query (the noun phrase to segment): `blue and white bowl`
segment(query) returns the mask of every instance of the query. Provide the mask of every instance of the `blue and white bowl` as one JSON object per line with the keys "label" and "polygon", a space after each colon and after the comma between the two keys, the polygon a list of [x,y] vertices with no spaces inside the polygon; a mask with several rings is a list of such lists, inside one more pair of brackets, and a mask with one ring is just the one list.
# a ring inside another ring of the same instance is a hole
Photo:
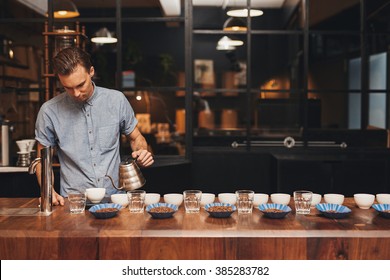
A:
{"label": "blue and white bowl", "polygon": [[317,210],[319,211],[325,216],[329,218],[340,219],[340,218],[344,218],[349,214],[351,213],[351,209],[345,206],[337,204],[326,203],[322,203],[316,205]]}
{"label": "blue and white bowl", "polygon": [[[218,218],[226,218],[230,217],[233,212],[237,209],[235,205],[234,204],[226,203],[210,203],[205,205],[205,211],[207,211],[211,217]],[[216,206],[227,207],[231,207],[232,210],[230,211],[219,211],[221,212],[210,211],[210,208]]]}
{"label": "blue and white bowl", "polygon": [[[258,206],[258,209],[263,213],[265,217],[272,218],[281,219],[279,218],[284,218],[287,214],[291,212],[291,208],[289,206],[282,204],[273,203],[270,203],[266,204],[262,204]],[[272,210],[275,210],[275,212],[272,212]]]}
{"label": "blue and white bowl", "polygon": [[379,213],[379,215],[385,218],[390,218],[390,204],[375,204],[371,206]]}
{"label": "blue and white bowl", "polygon": [[[111,218],[117,215],[117,214],[122,207],[120,204],[110,203],[106,203],[104,204],[99,204],[92,206],[89,210],[89,212],[99,219],[104,219]],[[103,208],[114,208],[115,210],[108,212],[97,212],[97,210],[101,209],[105,209]]]}
{"label": "blue and white bowl", "polygon": [[[164,203],[153,203],[155,204],[151,204],[146,207],[146,211],[154,218],[159,219],[171,218],[176,211],[178,210],[178,206],[174,204]],[[171,208],[172,211],[170,212],[159,213],[157,212],[150,212],[153,208],[157,208],[158,207],[166,207]]]}

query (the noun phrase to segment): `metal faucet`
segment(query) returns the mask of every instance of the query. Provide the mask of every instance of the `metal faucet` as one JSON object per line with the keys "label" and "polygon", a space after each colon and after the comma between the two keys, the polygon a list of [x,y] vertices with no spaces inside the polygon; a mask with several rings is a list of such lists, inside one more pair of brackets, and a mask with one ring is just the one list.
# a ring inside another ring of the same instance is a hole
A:
{"label": "metal faucet", "polygon": [[40,150],[41,157],[34,160],[30,165],[28,170],[29,174],[34,174],[36,171],[36,167],[38,163],[41,163],[41,184],[40,188],[41,192],[40,211],[48,214],[52,212],[52,147],[45,147]]}

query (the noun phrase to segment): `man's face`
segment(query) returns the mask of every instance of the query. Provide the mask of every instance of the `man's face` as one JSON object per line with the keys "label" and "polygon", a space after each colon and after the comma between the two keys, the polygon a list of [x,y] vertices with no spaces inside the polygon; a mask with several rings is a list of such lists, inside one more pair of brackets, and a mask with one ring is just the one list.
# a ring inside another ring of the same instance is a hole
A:
{"label": "man's face", "polygon": [[81,103],[86,101],[91,97],[93,93],[93,89],[92,78],[94,74],[94,67],[90,67],[89,74],[86,69],[79,64],[76,69],[71,74],[67,75],[58,75],[59,80],[68,94],[76,101]]}

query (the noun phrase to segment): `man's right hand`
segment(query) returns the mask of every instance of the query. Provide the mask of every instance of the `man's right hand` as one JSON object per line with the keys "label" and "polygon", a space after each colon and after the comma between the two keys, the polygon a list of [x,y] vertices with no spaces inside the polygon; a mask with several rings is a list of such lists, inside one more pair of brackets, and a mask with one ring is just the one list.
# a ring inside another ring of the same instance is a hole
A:
{"label": "man's right hand", "polygon": [[57,205],[64,206],[65,201],[64,198],[55,191],[53,187],[52,203],[55,206],[59,206]]}

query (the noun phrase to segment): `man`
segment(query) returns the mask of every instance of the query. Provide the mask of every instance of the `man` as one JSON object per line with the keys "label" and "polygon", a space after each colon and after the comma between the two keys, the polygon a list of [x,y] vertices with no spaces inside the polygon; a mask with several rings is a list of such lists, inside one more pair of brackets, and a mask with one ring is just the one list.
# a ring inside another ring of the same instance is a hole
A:
{"label": "man", "polygon": [[[111,175],[118,185],[118,176],[120,160],[120,134],[125,134],[129,140],[132,151],[132,157],[137,159],[137,164],[142,167],[146,167],[152,165],[154,161],[152,155],[147,149],[147,143],[136,126],[137,122],[134,112],[125,96],[121,92],[96,86],[92,80],[94,71],[89,54],[78,48],[72,47],[61,50],[53,59],[53,69],[66,92],[59,95],[44,103],[39,112],[36,122],[35,137],[38,142],[37,153],[44,146],[56,147],[60,163],[60,195],[53,190],[53,205],[64,205],[64,198],[70,190],[84,190],[91,187],[105,187],[108,195],[116,192],[105,175]],[[36,174],[40,182],[41,166],[38,164]]]}

